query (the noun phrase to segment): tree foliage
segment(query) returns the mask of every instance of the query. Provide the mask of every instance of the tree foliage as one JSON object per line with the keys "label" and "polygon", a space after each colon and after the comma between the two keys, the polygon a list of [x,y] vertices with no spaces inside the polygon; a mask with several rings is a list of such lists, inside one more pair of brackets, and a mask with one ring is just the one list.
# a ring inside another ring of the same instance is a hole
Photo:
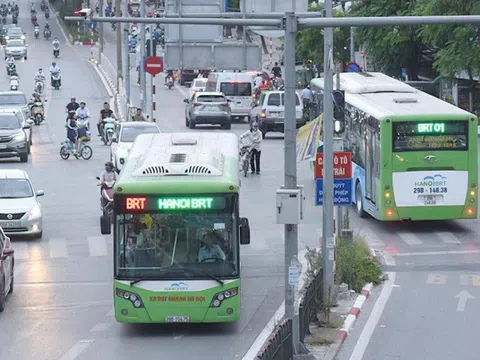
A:
{"label": "tree foliage", "polygon": [[[321,68],[323,68],[324,54],[324,31],[320,28],[310,28],[297,32],[297,44],[296,48],[297,58],[304,60],[310,59]],[[335,62],[341,64],[342,68],[348,63],[350,57],[349,46],[350,32],[348,28],[334,28],[334,58]],[[334,17],[343,17],[344,13],[340,11],[334,11]]]}

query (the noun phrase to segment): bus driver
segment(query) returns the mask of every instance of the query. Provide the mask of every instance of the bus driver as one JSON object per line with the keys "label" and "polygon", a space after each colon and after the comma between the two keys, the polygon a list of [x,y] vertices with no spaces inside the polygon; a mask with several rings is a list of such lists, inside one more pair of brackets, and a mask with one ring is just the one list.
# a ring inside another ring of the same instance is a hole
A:
{"label": "bus driver", "polygon": [[214,262],[220,260],[225,262],[226,256],[222,249],[217,245],[213,244],[214,239],[212,233],[206,233],[203,237],[204,246],[200,248],[198,255],[198,262]]}

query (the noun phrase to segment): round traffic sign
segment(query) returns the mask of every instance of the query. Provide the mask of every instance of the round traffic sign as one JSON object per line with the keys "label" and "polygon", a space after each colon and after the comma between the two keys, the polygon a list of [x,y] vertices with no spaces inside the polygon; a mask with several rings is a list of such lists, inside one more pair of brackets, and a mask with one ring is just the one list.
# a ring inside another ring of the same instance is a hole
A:
{"label": "round traffic sign", "polygon": [[150,56],[145,60],[144,64],[144,68],[146,72],[154,76],[162,72],[163,72],[163,60],[159,57],[154,56]]}
{"label": "round traffic sign", "polygon": [[351,62],[347,64],[345,70],[347,72],[361,72],[361,68],[360,65],[354,62]]}

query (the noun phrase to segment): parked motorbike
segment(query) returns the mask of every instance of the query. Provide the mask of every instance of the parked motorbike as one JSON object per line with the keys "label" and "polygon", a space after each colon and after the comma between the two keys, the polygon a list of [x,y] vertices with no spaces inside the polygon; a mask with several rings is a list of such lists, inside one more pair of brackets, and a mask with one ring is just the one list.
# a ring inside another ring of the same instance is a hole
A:
{"label": "parked motorbike", "polygon": [[61,76],[59,72],[51,75],[51,77],[52,87],[57,90],[60,88],[61,84]]}
{"label": "parked motorbike", "polygon": [[112,144],[115,132],[115,120],[112,118],[105,118],[103,121],[105,122],[103,126],[102,136],[102,140],[104,144],[109,146]]}
{"label": "parked motorbike", "polygon": [[54,45],[53,50],[53,54],[56,59],[59,55],[60,48],[59,45]]}
{"label": "parked motorbike", "polygon": [[36,80],[35,83],[34,87],[34,91],[39,94],[41,94],[43,93],[44,85],[43,81],[39,80]]}
{"label": "parked motorbike", "polygon": [[[113,188],[115,184],[115,181],[111,181],[109,182],[102,182],[97,185],[101,186],[101,196],[100,201],[102,214],[100,218],[101,234],[110,234],[111,230],[111,224],[113,224]],[[101,181],[100,177],[96,177],[97,181]]]}
{"label": "parked motorbike", "polygon": [[174,78],[170,76],[171,77],[168,77],[166,86],[167,85],[169,89],[170,91],[174,85]]}
{"label": "parked motorbike", "polygon": [[252,155],[252,146],[249,144],[243,144],[242,142],[240,149],[240,162],[242,167],[241,170],[244,174],[244,177],[247,177],[250,164],[250,160]]}
{"label": "parked motorbike", "polygon": [[42,102],[34,102],[31,108],[31,117],[33,118],[35,125],[39,125],[45,120],[44,113],[44,106]]}
{"label": "parked motorbike", "polygon": [[18,76],[14,75],[10,76],[10,91],[18,91],[19,89],[19,85]]}

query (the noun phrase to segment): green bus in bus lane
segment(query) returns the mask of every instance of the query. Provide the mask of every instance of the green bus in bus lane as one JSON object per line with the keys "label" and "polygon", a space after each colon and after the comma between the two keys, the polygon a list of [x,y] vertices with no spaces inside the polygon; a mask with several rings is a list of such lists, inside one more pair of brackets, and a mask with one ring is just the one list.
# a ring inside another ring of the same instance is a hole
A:
{"label": "green bus in bus lane", "polygon": [[125,323],[208,323],[231,322],[238,320],[240,315],[240,244],[250,244],[250,230],[248,220],[239,216],[239,172],[238,139],[233,133],[186,133],[181,134],[145,134],[137,137],[114,189],[114,306],[117,321]]}
{"label": "green bus in bus lane", "polygon": [[[340,78],[340,90],[344,90],[344,112],[345,118],[343,135],[345,150],[352,152],[352,193],[357,212],[362,217],[368,214],[381,221],[421,220],[477,219],[478,166],[477,141],[478,118],[472,114],[381,73],[341,73]],[[323,77],[311,80],[312,97],[321,113],[323,108]]]}

